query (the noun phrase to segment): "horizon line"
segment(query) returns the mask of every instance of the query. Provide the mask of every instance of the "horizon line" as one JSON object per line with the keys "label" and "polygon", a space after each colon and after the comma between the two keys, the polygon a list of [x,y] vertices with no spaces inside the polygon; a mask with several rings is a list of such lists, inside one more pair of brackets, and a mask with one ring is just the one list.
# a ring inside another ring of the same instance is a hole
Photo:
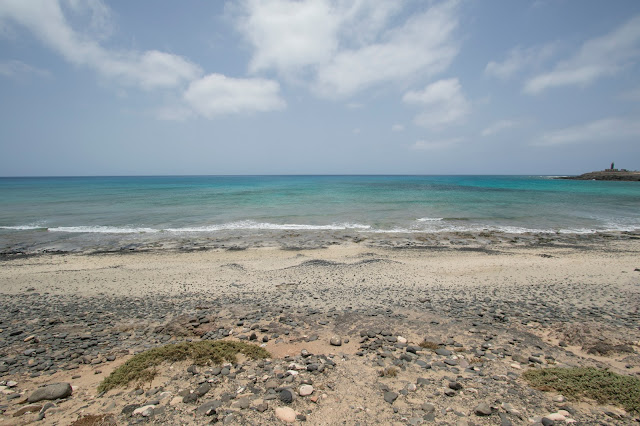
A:
{"label": "horizon line", "polygon": [[29,175],[7,176],[0,176],[0,179],[25,178],[100,178],[133,177],[328,177],[351,176],[396,176],[400,177],[405,176],[571,176],[575,174],[559,173],[544,174],[536,173],[513,174],[507,173],[494,173],[490,174],[476,173],[449,173],[427,174],[408,173],[404,174],[384,173],[366,173],[360,174],[356,173],[316,174],[303,174],[294,173],[290,174],[168,174],[164,175],[160,174],[150,174],[130,175],[126,174],[120,175]]}

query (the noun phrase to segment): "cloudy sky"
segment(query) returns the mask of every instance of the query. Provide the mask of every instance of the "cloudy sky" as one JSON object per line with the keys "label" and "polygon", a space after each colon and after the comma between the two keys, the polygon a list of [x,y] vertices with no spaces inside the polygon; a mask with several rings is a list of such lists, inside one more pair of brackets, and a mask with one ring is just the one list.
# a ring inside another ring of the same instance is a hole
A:
{"label": "cloudy sky", "polygon": [[561,174],[603,169],[613,161],[620,167],[640,170],[640,0],[439,1],[411,0],[271,0],[202,1],[0,0],[0,176],[212,174]]}

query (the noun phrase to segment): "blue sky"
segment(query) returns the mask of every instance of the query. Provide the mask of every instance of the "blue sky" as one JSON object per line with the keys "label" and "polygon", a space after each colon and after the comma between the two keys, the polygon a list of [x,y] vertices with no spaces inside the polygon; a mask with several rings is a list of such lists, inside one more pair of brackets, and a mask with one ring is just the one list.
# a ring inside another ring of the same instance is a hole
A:
{"label": "blue sky", "polygon": [[0,9],[0,176],[224,174],[568,174],[606,168],[612,160],[621,168],[640,169],[640,2],[635,0],[606,2],[585,0],[489,1],[288,0],[194,1],[1,0]]}

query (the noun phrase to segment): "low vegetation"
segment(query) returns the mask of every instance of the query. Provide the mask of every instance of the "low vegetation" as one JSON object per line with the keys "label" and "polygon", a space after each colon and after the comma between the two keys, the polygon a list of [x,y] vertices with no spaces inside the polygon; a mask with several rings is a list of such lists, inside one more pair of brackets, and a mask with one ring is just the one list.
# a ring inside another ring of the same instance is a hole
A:
{"label": "low vegetation", "polygon": [[137,354],[115,370],[101,382],[98,388],[98,392],[104,392],[114,388],[126,386],[131,382],[142,383],[151,381],[157,373],[156,367],[165,362],[177,362],[189,360],[196,365],[204,365],[219,364],[225,361],[230,362],[236,362],[236,356],[240,353],[252,359],[266,358],[270,356],[269,352],[258,346],[241,342],[231,341],[200,341],[196,342],[187,342],[159,347]]}
{"label": "low vegetation", "polygon": [[378,371],[378,375],[381,377],[396,377],[398,373],[398,369],[394,367],[386,367],[383,369]]}
{"label": "low vegetation", "polygon": [[599,403],[609,403],[621,406],[629,412],[640,413],[640,379],[635,377],[622,375],[609,371],[588,367],[590,368],[558,368],[532,369],[523,373],[523,377],[535,388],[545,391],[555,390],[568,398],[574,399],[587,398],[595,400]]}
{"label": "low vegetation", "polygon": [[424,340],[418,345],[422,348],[427,349],[434,351],[440,347],[441,346],[437,343],[431,341],[425,340]]}

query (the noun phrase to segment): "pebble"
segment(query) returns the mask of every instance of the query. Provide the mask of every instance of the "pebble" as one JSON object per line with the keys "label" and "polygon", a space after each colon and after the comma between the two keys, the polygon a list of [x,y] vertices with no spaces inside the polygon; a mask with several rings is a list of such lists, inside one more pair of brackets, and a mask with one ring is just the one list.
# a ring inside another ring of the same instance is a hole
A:
{"label": "pebble", "polygon": [[299,395],[302,396],[307,396],[312,394],[314,390],[314,389],[312,385],[301,385],[299,389]]}
{"label": "pebble", "polygon": [[333,346],[341,346],[342,344],[342,339],[338,336],[332,336],[330,340],[330,344]]}
{"label": "pebble", "polygon": [[42,405],[35,404],[31,404],[23,407],[16,411],[13,415],[13,417],[18,417],[23,415],[27,413],[35,412],[39,412],[43,407]]}
{"label": "pebble", "polygon": [[294,398],[294,392],[290,389],[286,388],[281,390],[279,396],[281,401],[288,404],[292,402]]}
{"label": "pebble", "polygon": [[481,416],[488,416],[492,414],[492,412],[491,408],[488,404],[484,403],[480,403],[475,407],[474,412],[476,415]]}
{"label": "pebble", "polygon": [[390,404],[391,404],[395,403],[393,402],[398,398],[399,394],[391,391],[387,391],[385,392],[384,393],[384,400]]}
{"label": "pebble", "polygon": [[135,416],[136,415],[140,415],[143,417],[148,417],[152,415],[155,407],[155,405],[146,405],[135,409],[132,414]]}
{"label": "pebble", "polygon": [[287,423],[292,423],[296,421],[296,413],[292,408],[288,407],[277,407],[275,410],[275,414],[278,419]]}

